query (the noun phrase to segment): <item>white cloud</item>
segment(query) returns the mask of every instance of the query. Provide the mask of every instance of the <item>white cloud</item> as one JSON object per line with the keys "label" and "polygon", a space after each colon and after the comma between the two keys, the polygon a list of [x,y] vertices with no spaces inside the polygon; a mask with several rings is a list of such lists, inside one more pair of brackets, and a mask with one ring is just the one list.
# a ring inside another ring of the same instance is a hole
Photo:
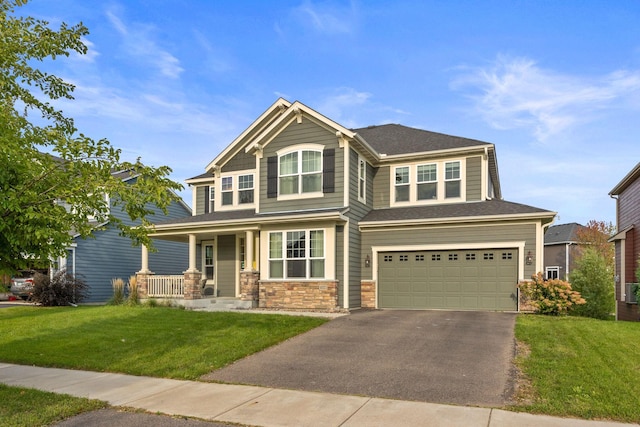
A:
{"label": "white cloud", "polygon": [[294,13],[318,32],[330,34],[342,34],[349,33],[352,29],[350,22],[347,18],[348,14],[346,10],[341,10],[330,7],[326,5],[315,4],[307,0],[296,8]]}
{"label": "white cloud", "polygon": [[153,37],[154,28],[148,25],[136,24],[127,26],[123,20],[112,11],[107,11],[106,15],[109,21],[116,30],[122,37],[125,52],[135,61],[143,61],[157,69],[164,76],[173,79],[177,79],[184,70],[181,66],[179,60],[170,53],[158,46]]}
{"label": "white cloud", "polygon": [[532,60],[525,58],[514,58],[499,56],[495,62],[489,66],[464,70],[464,73],[452,82],[452,88],[459,90],[470,87],[474,92],[470,96],[475,102],[474,111],[494,128],[501,129],[525,128],[530,130],[540,142],[551,136],[572,128],[578,124],[593,120],[596,116],[596,112],[605,110],[620,102],[629,96],[640,92],[640,71],[616,71],[604,76],[588,78],[561,73],[540,67]]}
{"label": "white cloud", "polygon": [[[326,116],[348,127],[356,127],[357,125],[353,117],[358,116],[353,109],[361,110],[369,101],[372,95],[367,92],[359,92],[352,88],[345,87],[334,90],[334,93],[323,98],[318,105],[316,109]],[[350,119],[343,118],[347,112],[349,113]]]}

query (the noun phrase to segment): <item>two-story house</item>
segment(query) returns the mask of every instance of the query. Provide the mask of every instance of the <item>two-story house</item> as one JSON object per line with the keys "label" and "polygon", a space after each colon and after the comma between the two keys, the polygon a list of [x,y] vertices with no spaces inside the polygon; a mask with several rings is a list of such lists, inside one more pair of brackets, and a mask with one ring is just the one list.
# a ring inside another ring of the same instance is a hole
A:
{"label": "two-story house", "polygon": [[610,239],[615,245],[616,320],[640,321],[640,312],[634,292],[633,284],[637,282],[636,272],[640,258],[640,232],[636,227],[640,226],[640,162],[609,192],[610,196],[616,199],[616,210],[617,234]]}
{"label": "two-story house", "polygon": [[568,280],[569,275],[574,268],[576,259],[579,254],[579,244],[577,235],[578,231],[585,228],[585,227],[577,223],[570,223],[550,226],[545,234],[544,247],[544,273],[546,279],[555,279]]}
{"label": "two-story house", "polygon": [[138,278],[147,297],[176,297],[187,306],[199,306],[209,298],[236,298],[251,306],[292,309],[406,308],[411,309],[518,310],[517,283],[543,268],[544,232],[556,213],[503,200],[494,144],[392,124],[350,130],[301,103],[279,99],[206,166],[205,173],[188,180],[193,192],[194,216],[156,224],[153,238],[189,242],[189,262],[184,273],[172,278],[153,276],[144,261]]}

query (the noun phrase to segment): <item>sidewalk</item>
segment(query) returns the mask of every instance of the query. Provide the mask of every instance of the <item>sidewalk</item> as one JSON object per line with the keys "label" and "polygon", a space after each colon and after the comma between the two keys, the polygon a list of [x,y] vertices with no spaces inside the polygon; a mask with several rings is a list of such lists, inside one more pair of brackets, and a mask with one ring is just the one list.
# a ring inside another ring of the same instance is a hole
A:
{"label": "sidewalk", "polygon": [[35,367],[0,363],[0,383],[102,400],[112,405],[142,409],[150,412],[198,418],[214,421],[260,426],[400,426],[404,425],[494,427],[520,426],[525,427],[587,427],[624,426],[629,424],[569,419],[510,412],[498,409],[455,406],[364,397],[277,389],[270,388],[143,377],[118,374]]}

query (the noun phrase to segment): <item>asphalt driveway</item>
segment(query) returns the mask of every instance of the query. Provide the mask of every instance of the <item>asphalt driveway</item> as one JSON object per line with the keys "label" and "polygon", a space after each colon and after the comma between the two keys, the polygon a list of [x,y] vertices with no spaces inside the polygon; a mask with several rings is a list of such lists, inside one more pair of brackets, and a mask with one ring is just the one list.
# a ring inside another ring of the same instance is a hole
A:
{"label": "asphalt driveway", "polygon": [[202,377],[203,380],[258,385],[269,387],[359,395],[407,400],[466,405],[500,406],[509,402],[514,389],[514,372],[512,361],[515,351],[514,327],[516,314],[511,313],[477,312],[376,310],[378,311],[360,311],[335,319],[320,327]]}

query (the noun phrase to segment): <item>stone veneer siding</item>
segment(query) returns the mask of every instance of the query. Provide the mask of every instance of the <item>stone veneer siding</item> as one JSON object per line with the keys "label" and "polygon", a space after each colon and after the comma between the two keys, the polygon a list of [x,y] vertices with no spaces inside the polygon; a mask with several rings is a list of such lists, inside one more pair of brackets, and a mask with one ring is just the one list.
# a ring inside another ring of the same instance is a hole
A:
{"label": "stone veneer siding", "polygon": [[240,299],[243,301],[251,301],[256,305],[259,297],[259,284],[260,272],[241,271],[240,274]]}
{"label": "stone veneer siding", "polygon": [[297,309],[318,310],[334,310],[338,308],[338,281],[306,281],[302,282],[288,281],[269,281],[261,280],[259,283],[259,308]]}
{"label": "stone veneer siding", "polygon": [[369,280],[361,280],[361,308],[376,308],[376,295],[375,291],[376,287],[375,281]]}
{"label": "stone veneer siding", "polygon": [[184,273],[184,300],[190,300],[201,299],[202,295],[201,288],[202,290],[201,284],[202,272],[188,272],[188,271]]}

